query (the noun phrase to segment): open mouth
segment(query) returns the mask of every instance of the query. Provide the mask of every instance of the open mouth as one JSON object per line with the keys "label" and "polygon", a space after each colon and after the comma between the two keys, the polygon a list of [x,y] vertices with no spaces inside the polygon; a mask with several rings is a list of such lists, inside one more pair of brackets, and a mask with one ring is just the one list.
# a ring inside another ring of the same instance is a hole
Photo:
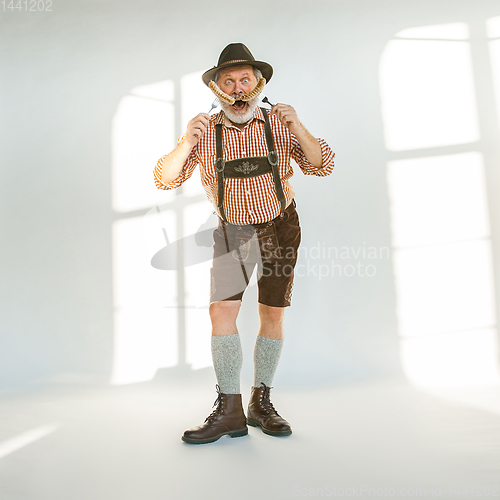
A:
{"label": "open mouth", "polygon": [[244,109],[247,103],[241,100],[236,100],[232,106],[235,110],[236,111],[240,111]]}

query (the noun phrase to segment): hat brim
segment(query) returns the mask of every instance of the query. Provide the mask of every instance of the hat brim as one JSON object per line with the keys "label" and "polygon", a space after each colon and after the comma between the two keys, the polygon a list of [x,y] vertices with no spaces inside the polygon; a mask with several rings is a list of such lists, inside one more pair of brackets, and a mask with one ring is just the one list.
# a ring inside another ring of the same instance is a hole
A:
{"label": "hat brim", "polygon": [[250,65],[260,70],[263,76],[266,80],[266,83],[269,82],[273,74],[273,68],[267,63],[259,61],[243,61],[239,62],[236,62],[219,66],[206,71],[202,76],[203,81],[208,87],[210,81],[214,80],[217,71],[223,68],[237,66]]}

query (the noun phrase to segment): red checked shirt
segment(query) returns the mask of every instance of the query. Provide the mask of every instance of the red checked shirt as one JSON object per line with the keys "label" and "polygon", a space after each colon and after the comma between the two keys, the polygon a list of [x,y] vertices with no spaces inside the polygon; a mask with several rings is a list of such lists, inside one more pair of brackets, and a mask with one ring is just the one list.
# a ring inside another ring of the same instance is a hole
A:
{"label": "red checked shirt", "polygon": [[[209,200],[220,217],[217,206],[218,202],[217,177],[215,168],[216,152],[215,124],[223,123],[223,156],[225,161],[248,157],[267,156],[268,152],[264,129],[264,118],[260,108],[256,108],[253,119],[241,130],[235,126],[226,124],[225,116],[222,111],[210,118],[209,125],[201,139],[192,149],[178,177],[170,183],[161,183],[161,172],[165,156],[159,159],[154,170],[155,183],[158,188],[167,190],[177,188],[190,177],[199,163],[201,180]],[[228,222],[239,225],[263,223],[272,220],[280,214],[281,209],[273,181],[272,172],[260,176],[249,178],[225,178],[224,183],[224,208]],[[276,116],[269,113],[270,122],[274,140],[275,149],[279,157],[279,169],[287,207],[295,195],[289,181],[293,174],[291,159],[295,160],[305,175],[325,176],[330,174],[334,167],[334,153],[323,139],[318,139],[322,155],[322,168],[314,167],[306,158],[296,137],[280,122]]]}

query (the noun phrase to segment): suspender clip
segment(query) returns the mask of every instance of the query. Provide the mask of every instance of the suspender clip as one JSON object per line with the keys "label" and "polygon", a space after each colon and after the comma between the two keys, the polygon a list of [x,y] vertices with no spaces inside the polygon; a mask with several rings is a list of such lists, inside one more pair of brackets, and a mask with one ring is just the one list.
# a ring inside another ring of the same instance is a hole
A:
{"label": "suspender clip", "polygon": [[217,172],[223,172],[225,167],[225,162],[223,158],[219,157],[218,159],[217,157],[215,164],[215,168]]}
{"label": "suspender clip", "polygon": [[271,166],[275,166],[278,165],[279,159],[279,157],[276,151],[272,150],[273,151],[269,151],[268,156],[268,160]]}

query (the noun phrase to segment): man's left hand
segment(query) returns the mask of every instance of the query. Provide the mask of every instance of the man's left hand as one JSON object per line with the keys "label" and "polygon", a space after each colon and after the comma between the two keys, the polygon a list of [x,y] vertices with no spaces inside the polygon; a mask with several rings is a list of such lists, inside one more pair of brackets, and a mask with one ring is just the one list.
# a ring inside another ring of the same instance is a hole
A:
{"label": "man's left hand", "polygon": [[322,153],[320,145],[317,139],[314,138],[303,125],[300,121],[295,110],[292,106],[285,104],[279,103],[271,108],[271,113],[276,115],[279,120],[297,139],[301,147],[306,158],[315,168],[322,168]]}
{"label": "man's left hand", "polygon": [[278,103],[272,107],[271,112],[273,114],[275,114],[282,124],[289,129],[292,134],[297,135],[297,134],[303,126],[302,125],[295,110],[292,106],[286,104]]}

